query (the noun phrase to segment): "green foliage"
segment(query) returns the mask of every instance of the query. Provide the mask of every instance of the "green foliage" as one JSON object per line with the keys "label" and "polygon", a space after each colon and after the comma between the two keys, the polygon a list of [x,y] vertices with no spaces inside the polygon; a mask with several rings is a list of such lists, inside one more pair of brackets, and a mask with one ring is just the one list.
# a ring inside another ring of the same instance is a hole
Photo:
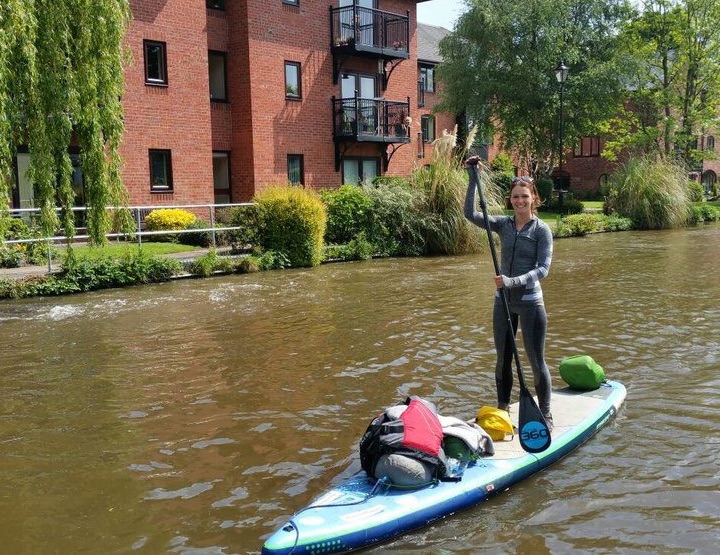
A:
{"label": "green foliage", "polygon": [[372,201],[363,188],[352,185],[343,185],[338,189],[322,191],[319,195],[325,204],[327,211],[327,227],[325,235],[325,239],[327,243],[342,244],[347,243],[363,232],[368,231],[372,217]]}
{"label": "green foliage", "polygon": [[257,258],[257,264],[260,270],[279,270],[292,267],[292,261],[282,252],[270,250],[261,253]]}
{"label": "green foliage", "polygon": [[69,294],[109,288],[166,281],[183,270],[180,261],[165,257],[150,257],[140,250],[134,253],[129,253],[121,259],[107,257],[89,258],[77,257],[63,267],[61,271],[43,278],[34,277],[22,280],[0,280],[0,298],[18,298],[36,296],[45,296]]}
{"label": "green foliage", "polygon": [[212,233],[209,229],[210,225],[206,222],[198,218],[184,229],[189,230],[193,229],[200,230],[196,233],[185,233],[181,234],[178,240],[187,245],[198,246],[198,247],[207,248],[212,244]]}
{"label": "green foliage", "polygon": [[206,254],[194,260],[189,266],[190,273],[203,277],[208,277],[216,272],[229,273],[233,272],[234,266],[232,260],[226,257],[222,257],[218,255],[216,250],[214,249]]}
{"label": "green foliage", "polygon": [[706,202],[693,204],[691,211],[690,222],[694,224],[709,222],[720,221],[720,207],[718,207]]}
{"label": "green foliage", "polygon": [[259,245],[266,251],[276,251],[285,254],[293,267],[313,267],[321,263],[323,258],[324,244],[323,240],[326,228],[327,218],[324,204],[314,192],[296,187],[270,187],[254,197],[258,207],[260,227]]}
{"label": "green foliage", "polygon": [[128,0],[109,0],[93,3],[75,2],[4,0],[0,9],[0,169],[0,201],[8,197],[13,155],[20,145],[27,144],[31,155],[28,177],[34,183],[36,205],[41,208],[40,225],[43,236],[53,235],[59,224],[55,208],[61,206],[62,227],[69,238],[74,235],[72,169],[68,148],[72,139],[79,147],[88,210],[87,225],[92,242],[102,243],[110,223],[104,207],[123,199],[123,189],[120,180],[120,160],[118,152],[123,133],[122,110],[124,64],[123,40],[131,17]]}
{"label": "green foliage", "polygon": [[[0,261],[0,267],[16,267],[20,265],[24,262],[37,265],[41,265],[47,263],[49,254],[51,259],[55,259],[57,255],[57,249],[51,244],[45,241],[34,241],[30,242],[13,244],[13,248],[22,256],[17,266],[4,266]],[[9,217],[9,215],[3,216],[0,215],[0,236],[7,240],[18,240],[37,239],[41,237],[40,230],[36,228],[29,228],[22,219]],[[7,264],[15,264],[12,260],[16,258],[18,254],[7,255]]]}
{"label": "green foliage", "polygon": [[609,216],[598,213],[582,213],[559,218],[556,227],[554,235],[557,237],[577,237],[584,236],[590,233],[616,231],[626,231],[632,229],[632,221],[627,218],[623,218],[615,215]]}
{"label": "green foliage", "polygon": [[458,21],[455,31],[440,42],[440,52],[444,61],[436,70],[444,85],[443,100],[439,110],[466,114],[481,127],[481,136],[493,136],[495,130],[502,138],[503,147],[521,156],[521,164],[532,176],[549,173],[557,156],[557,139],[559,88],[553,69],[562,58],[570,68],[570,75],[564,87],[564,104],[573,109],[566,112],[564,128],[567,145],[572,144],[576,137],[596,134],[598,123],[613,115],[621,102],[623,87],[613,57],[613,47],[619,25],[628,15],[627,3],[621,0],[538,0],[531,2],[518,2],[514,0],[473,0]]}
{"label": "green foliage", "polygon": [[601,215],[591,214],[575,214],[560,219],[557,226],[556,235],[561,237],[568,236],[583,236],[587,234],[601,230],[601,223],[600,221]]}
{"label": "green foliage", "polygon": [[13,268],[20,267],[25,259],[24,250],[17,245],[5,246],[0,244],[0,268]]}
{"label": "green foliage", "polygon": [[541,177],[536,180],[536,188],[544,206],[548,206],[552,203],[554,183],[552,179],[548,177]]}
{"label": "green foliage", "polygon": [[[479,252],[483,243],[476,227],[464,217],[464,201],[468,183],[467,173],[455,160],[436,157],[431,165],[416,170],[411,177],[411,183],[425,195],[423,208],[426,243],[425,254],[458,254]],[[491,178],[491,174],[483,169],[481,178],[486,201],[490,206],[501,206],[502,194]]]}
{"label": "green foliage", "polygon": [[257,257],[251,256],[245,256],[236,262],[235,268],[238,273],[253,273],[261,271],[260,265]]}
{"label": "green foliage", "polygon": [[248,246],[253,246],[259,244],[259,232],[260,224],[258,207],[254,204],[240,206],[221,209],[216,212],[216,223],[230,227],[238,227],[241,229],[221,232],[224,236],[222,241],[230,243],[233,247],[233,249],[239,251],[243,250]]}
{"label": "green foliage", "polygon": [[682,165],[668,160],[658,160],[648,157],[630,159],[611,176],[610,190],[606,204],[609,209],[620,215],[632,219],[634,228],[643,229],[656,229],[680,227],[686,224],[690,215],[691,204],[688,197],[687,178],[686,171]]}
{"label": "green foliage", "polygon": [[371,259],[375,252],[375,246],[365,238],[365,232],[360,232],[357,236],[345,244],[339,245],[334,244],[325,246],[325,261],[339,261],[364,260]]}
{"label": "green foliage", "polygon": [[367,237],[374,247],[376,256],[419,256],[425,252],[425,230],[427,229],[426,218],[422,211],[422,206],[424,202],[424,195],[422,191],[411,187],[405,182],[397,182],[381,186],[364,186],[366,192],[372,201],[372,219]]}
{"label": "green foliage", "polygon": [[491,164],[490,168],[494,174],[508,174],[513,175],[514,171],[514,163],[512,157],[508,154],[504,152],[501,152],[496,155]]}
{"label": "green foliage", "polygon": [[701,202],[704,198],[704,189],[702,184],[696,181],[688,181],[688,197],[691,202]]}
{"label": "green foliage", "polygon": [[698,148],[696,138],[708,129],[717,128],[718,108],[720,101],[720,82],[717,77],[720,60],[720,27],[716,24],[720,17],[720,4],[715,0],[699,0],[690,2],[645,2],[635,18],[625,25],[617,40],[618,61],[626,82],[628,105],[632,105],[635,118],[619,116],[618,123],[625,126],[613,150],[634,148],[636,152],[677,158],[690,168],[708,155]]}

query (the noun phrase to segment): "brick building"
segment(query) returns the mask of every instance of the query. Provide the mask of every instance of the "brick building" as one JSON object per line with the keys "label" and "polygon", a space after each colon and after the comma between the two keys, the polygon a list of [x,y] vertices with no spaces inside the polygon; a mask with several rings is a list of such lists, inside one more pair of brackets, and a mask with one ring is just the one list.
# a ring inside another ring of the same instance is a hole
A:
{"label": "brick building", "polygon": [[[407,175],[428,156],[436,129],[453,128],[454,117],[429,116],[436,97],[432,66],[438,59],[418,62],[417,0],[205,0],[130,0],[134,17],[125,41],[133,59],[126,72],[125,135],[121,151],[124,160],[123,179],[134,205],[242,202],[269,184],[296,182],[312,188],[334,187],[379,175]],[[419,141],[424,130],[425,144]]]}

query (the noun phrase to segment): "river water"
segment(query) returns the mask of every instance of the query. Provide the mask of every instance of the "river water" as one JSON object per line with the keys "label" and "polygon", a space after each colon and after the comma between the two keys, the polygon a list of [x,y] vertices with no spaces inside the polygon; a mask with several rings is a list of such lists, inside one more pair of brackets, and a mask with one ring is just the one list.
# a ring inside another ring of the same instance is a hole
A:
{"label": "river water", "polygon": [[[471,418],[481,405],[494,403],[494,354],[491,336],[492,264],[488,253],[474,256],[383,260],[328,265],[310,270],[292,270],[184,281],[66,297],[0,302],[0,553],[19,554],[137,553],[234,554],[258,553],[266,536],[324,490],[359,470],[357,442],[373,415],[411,393],[433,400],[444,415]],[[428,554],[659,553],[716,553],[720,538],[720,324],[720,226],[709,226],[679,231],[625,232],[556,241],[554,264],[544,286],[550,321],[546,352],[555,385],[562,385],[557,369],[561,358],[580,353],[591,354],[612,378],[628,387],[627,402],[614,421],[575,453],[548,469],[483,504],[368,552]]]}

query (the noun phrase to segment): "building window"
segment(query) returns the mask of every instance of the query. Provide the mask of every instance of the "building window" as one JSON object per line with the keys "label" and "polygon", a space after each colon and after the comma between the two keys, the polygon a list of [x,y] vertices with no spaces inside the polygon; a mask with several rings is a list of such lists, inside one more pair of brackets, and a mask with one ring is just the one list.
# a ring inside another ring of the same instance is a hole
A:
{"label": "building window", "polygon": [[600,154],[600,137],[582,137],[579,141],[575,149],[574,154],[577,157],[598,157]]}
{"label": "building window", "polygon": [[209,75],[210,97],[212,101],[217,101],[221,102],[227,100],[226,75],[226,53],[210,51],[208,55],[209,67]]}
{"label": "building window", "polygon": [[216,151],[212,153],[213,165],[214,201],[217,204],[226,204],[232,202],[230,182],[230,170],[229,153]]}
{"label": "building window", "polygon": [[435,87],[434,66],[420,66],[420,80],[422,84],[422,88],[425,92],[434,93],[435,91]]}
{"label": "building window", "polygon": [[421,118],[421,126],[423,141],[429,143],[435,140],[435,117],[431,115],[423,115]]}
{"label": "building window", "polygon": [[144,40],[145,79],[147,85],[168,85],[166,51],[166,44],[163,42]]}
{"label": "building window", "polygon": [[714,140],[714,136],[707,136],[706,139],[706,146],[705,150],[709,152],[714,152],[715,150]]}
{"label": "building window", "polygon": [[283,5],[284,4],[296,6],[299,6],[299,0],[282,0]]}
{"label": "building window", "polygon": [[302,93],[301,86],[301,64],[298,62],[285,61],[285,89],[287,98],[297,99],[301,98]]}
{"label": "building window", "polygon": [[149,149],[150,174],[151,192],[173,192],[173,187],[171,156],[171,150]]}
{"label": "building window", "polygon": [[225,10],[225,0],[206,0],[206,8],[210,9]]}
{"label": "building window", "polygon": [[288,182],[293,185],[304,185],[304,164],[303,155],[297,154],[288,154],[287,159],[287,170]]}
{"label": "building window", "polygon": [[380,174],[380,162],[378,158],[354,157],[346,157],[343,161],[342,169],[343,171],[343,184],[359,184],[363,181],[369,181]]}

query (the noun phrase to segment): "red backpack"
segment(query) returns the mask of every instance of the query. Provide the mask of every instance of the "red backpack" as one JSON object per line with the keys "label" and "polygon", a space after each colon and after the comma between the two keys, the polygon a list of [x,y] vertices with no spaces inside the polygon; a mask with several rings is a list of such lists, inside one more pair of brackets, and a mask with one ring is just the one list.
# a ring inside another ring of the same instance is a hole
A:
{"label": "red backpack", "polygon": [[[388,409],[372,420],[360,442],[360,452],[361,466],[370,477],[374,477],[375,467],[380,455],[393,453],[400,454],[431,464],[435,468],[434,477],[440,479],[446,475],[446,457],[442,448],[443,432],[434,404],[416,396],[410,396],[402,403]],[[393,413],[400,413],[396,419]]]}

